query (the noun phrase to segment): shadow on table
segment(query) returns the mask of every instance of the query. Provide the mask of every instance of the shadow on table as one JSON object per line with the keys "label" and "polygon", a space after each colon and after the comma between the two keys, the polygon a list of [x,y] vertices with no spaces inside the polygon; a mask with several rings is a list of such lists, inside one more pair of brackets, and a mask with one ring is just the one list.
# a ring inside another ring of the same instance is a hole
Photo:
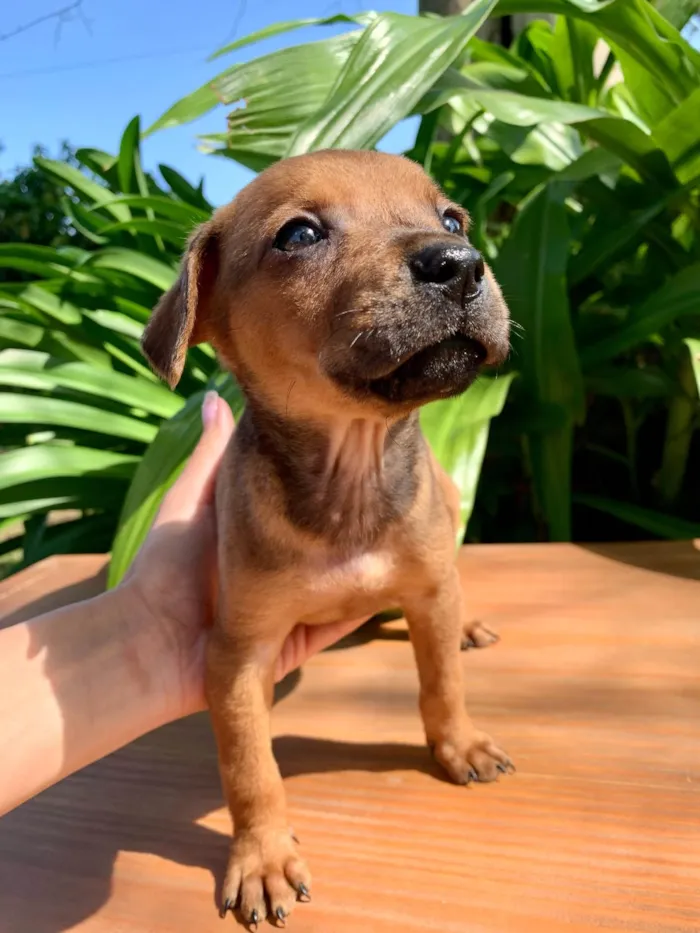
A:
{"label": "shadow on table", "polygon": [[577,546],[594,554],[644,570],[690,580],[700,580],[700,541],[691,541],[657,542],[635,542],[602,544],[580,543]]}
{"label": "shadow on table", "polygon": [[[149,853],[174,863],[206,869],[212,876],[212,912],[215,916],[230,837],[196,823],[205,815],[222,806],[214,742],[206,714],[200,714],[158,730],[40,795],[0,821],[0,930],[4,933],[60,933],[86,920],[104,905],[110,896],[114,863],[120,851]],[[389,772],[409,769],[439,775],[424,747],[394,744],[361,744],[287,736],[275,740],[275,752],[283,777],[339,771]]]}

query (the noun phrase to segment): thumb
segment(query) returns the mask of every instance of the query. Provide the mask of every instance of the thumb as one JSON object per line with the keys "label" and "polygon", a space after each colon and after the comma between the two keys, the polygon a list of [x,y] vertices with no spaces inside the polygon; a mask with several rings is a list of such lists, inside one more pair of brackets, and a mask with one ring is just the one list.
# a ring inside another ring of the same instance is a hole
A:
{"label": "thumb", "polygon": [[206,393],[202,408],[203,431],[199,441],[182,472],[165,497],[155,522],[155,526],[171,521],[186,521],[195,517],[200,508],[210,502],[213,496],[216,475],[224,452],[234,430],[234,422],[230,407],[215,391]]}

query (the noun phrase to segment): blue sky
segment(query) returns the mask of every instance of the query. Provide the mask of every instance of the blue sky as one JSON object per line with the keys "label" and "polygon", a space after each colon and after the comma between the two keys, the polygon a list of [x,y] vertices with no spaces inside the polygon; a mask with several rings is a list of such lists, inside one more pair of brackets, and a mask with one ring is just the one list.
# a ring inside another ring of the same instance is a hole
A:
{"label": "blue sky", "polygon": [[[33,144],[40,143],[56,153],[61,140],[114,152],[122,130],[135,114],[140,114],[145,128],[181,96],[195,89],[230,64],[291,43],[321,37],[322,30],[304,30],[278,38],[207,65],[206,56],[224,44],[277,21],[373,9],[415,13],[417,0],[304,0],[291,5],[283,0],[114,0],[83,0],[79,15],[73,14],[63,22],[54,19],[0,42],[0,140],[5,149],[0,154],[0,177],[29,160]],[[206,195],[216,204],[229,200],[251,175],[236,163],[197,152],[196,132],[221,132],[225,127],[225,108],[220,108],[194,124],[157,133],[143,142],[146,167],[155,168],[159,162],[171,165],[194,182],[204,174]],[[1,4],[0,36],[67,5],[71,0],[24,0]],[[382,146],[399,152],[412,142],[411,128],[398,128]]]}

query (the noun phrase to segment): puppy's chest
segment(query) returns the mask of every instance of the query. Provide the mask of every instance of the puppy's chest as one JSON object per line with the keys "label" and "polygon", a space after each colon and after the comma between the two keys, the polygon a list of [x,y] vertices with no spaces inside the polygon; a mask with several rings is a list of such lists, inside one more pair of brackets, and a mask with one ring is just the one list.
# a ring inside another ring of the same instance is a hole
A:
{"label": "puppy's chest", "polygon": [[397,573],[397,559],[387,551],[377,551],[342,557],[330,556],[316,563],[305,572],[303,589],[307,603],[307,610],[304,614],[304,620],[312,624],[317,621],[327,621],[377,611],[377,606],[384,608],[383,601],[390,596],[395,588]]}

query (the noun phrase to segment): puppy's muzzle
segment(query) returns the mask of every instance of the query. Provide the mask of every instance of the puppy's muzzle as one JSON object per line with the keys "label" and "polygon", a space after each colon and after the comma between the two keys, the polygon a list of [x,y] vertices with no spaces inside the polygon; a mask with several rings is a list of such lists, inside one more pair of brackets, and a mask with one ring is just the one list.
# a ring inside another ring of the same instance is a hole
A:
{"label": "puppy's muzzle", "polygon": [[477,298],[481,292],[485,270],[482,255],[471,246],[439,243],[431,243],[409,257],[408,264],[415,281],[425,286],[432,287],[439,291],[443,296],[463,305]]}

